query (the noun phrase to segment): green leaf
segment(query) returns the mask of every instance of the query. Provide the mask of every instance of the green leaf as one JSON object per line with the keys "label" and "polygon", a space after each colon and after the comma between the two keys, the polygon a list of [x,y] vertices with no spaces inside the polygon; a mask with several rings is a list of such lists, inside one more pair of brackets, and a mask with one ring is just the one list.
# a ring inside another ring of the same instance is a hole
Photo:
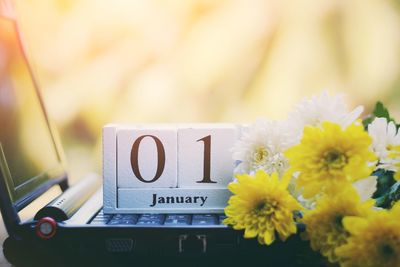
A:
{"label": "green leaf", "polygon": [[383,208],[387,208],[386,209],[390,207],[390,201],[388,197],[388,195],[385,195],[375,199],[376,203],[375,201],[375,206]]}
{"label": "green leaf", "polygon": [[390,202],[389,204],[391,208],[394,204],[396,202],[400,199],[400,182],[396,182],[391,188],[389,193],[388,194],[388,199]]}
{"label": "green leaf", "polygon": [[396,182],[394,178],[393,179],[394,173],[393,171],[388,171],[381,169],[376,171],[371,175],[377,176],[377,190],[374,192],[373,197],[376,201],[375,206],[383,208],[390,208],[394,201],[400,200],[400,182]]}
{"label": "green leaf", "polygon": [[372,121],[376,118],[372,116],[369,116],[365,118],[362,122],[365,129],[366,131],[367,129],[369,124],[373,122]]}
{"label": "green leaf", "polygon": [[364,119],[362,123],[363,123],[364,128],[367,129],[369,124],[376,118],[386,118],[389,123],[391,121],[395,123],[398,129],[400,128],[400,124],[396,124],[395,120],[391,117],[389,112],[382,102],[378,101],[376,104],[372,113]]}
{"label": "green leaf", "polygon": [[384,106],[382,102],[378,101],[375,106],[375,108],[372,114],[375,116],[373,117],[381,117],[385,118],[389,121],[392,121],[392,117],[391,119],[388,109]]}
{"label": "green leaf", "polygon": [[393,179],[394,173],[394,172],[381,169],[379,169],[372,174],[373,176],[377,176],[377,190],[374,192],[373,197],[375,199],[379,198],[389,193],[390,190],[392,186],[396,182],[394,178]]}

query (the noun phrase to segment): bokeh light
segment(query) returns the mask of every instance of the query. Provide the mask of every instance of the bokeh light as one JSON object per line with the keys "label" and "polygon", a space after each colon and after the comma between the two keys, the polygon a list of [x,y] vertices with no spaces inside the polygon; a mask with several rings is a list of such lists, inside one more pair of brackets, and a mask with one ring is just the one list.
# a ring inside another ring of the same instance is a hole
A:
{"label": "bokeh light", "polygon": [[61,132],[72,174],[78,176],[90,169],[100,171],[101,127],[110,122],[250,122],[261,116],[274,119],[284,118],[293,105],[302,98],[326,89],[332,93],[346,93],[350,108],[362,103],[369,112],[376,100],[382,100],[391,110],[396,118],[400,120],[400,3],[394,0],[355,0],[341,1],[333,0],[311,1],[244,0],[220,1],[190,0],[155,0],[151,1],[127,0],[106,1],[102,0],[26,0],[16,2],[18,18],[43,91],[49,113]]}

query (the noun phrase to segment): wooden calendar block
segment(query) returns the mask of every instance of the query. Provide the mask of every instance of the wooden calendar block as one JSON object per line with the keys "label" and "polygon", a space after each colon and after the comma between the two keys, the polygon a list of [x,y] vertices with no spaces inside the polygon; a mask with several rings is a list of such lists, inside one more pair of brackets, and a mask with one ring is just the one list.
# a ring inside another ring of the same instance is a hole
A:
{"label": "wooden calendar block", "polygon": [[117,184],[118,188],[172,188],[177,186],[177,130],[175,126],[158,125],[136,125],[118,129],[117,134]]}
{"label": "wooden calendar block", "polygon": [[227,184],[232,181],[234,165],[232,158],[232,154],[231,150],[238,136],[238,128],[233,124],[195,124],[191,125],[183,125],[179,127],[178,132],[178,187],[183,188],[227,188]]}
{"label": "wooden calendar block", "polygon": [[227,185],[232,179],[233,165],[230,151],[237,137],[238,131],[234,125],[229,124],[156,125],[152,124],[118,125],[112,124],[103,127],[103,171],[104,213],[111,213],[207,213],[222,213],[227,204],[230,194]]}

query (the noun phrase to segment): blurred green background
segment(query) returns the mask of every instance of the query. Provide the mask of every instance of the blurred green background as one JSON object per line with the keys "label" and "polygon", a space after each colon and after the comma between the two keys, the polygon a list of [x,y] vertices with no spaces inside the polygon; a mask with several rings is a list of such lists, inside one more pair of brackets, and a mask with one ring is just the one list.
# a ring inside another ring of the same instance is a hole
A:
{"label": "blurred green background", "polygon": [[49,113],[61,132],[72,176],[78,177],[89,170],[101,171],[101,128],[105,123],[115,122],[251,122],[261,116],[273,119],[284,118],[293,105],[303,98],[327,89],[332,93],[346,93],[349,108],[362,104],[369,112],[377,99],[381,100],[391,109],[395,118],[400,119],[400,2],[388,0],[305,0],[291,1],[243,0],[221,1],[199,0],[108,1],[102,0],[16,0],[17,13],[42,89]]}

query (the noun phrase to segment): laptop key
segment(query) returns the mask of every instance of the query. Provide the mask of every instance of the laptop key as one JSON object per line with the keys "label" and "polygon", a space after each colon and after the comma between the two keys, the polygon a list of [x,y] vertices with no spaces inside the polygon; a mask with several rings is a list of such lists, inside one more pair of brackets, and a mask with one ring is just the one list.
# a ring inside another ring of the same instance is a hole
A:
{"label": "laptop key", "polygon": [[167,215],[165,220],[164,225],[171,225],[169,226],[178,225],[189,225],[190,219],[190,215],[179,215],[169,214],[171,215]]}
{"label": "laptop key", "polygon": [[150,220],[148,221],[140,221],[136,224],[139,225],[162,225],[161,221],[157,220]]}
{"label": "laptop key", "polygon": [[117,214],[113,216],[113,218],[107,223],[110,225],[132,225],[136,224],[138,219],[138,215],[134,214]]}
{"label": "laptop key", "polygon": [[114,220],[118,219],[122,219],[124,215],[122,214],[115,214],[113,217],[113,219],[116,219]]}
{"label": "laptop key", "polygon": [[217,223],[217,219],[215,215],[209,214],[204,214],[202,215],[198,214],[194,214],[192,220],[192,225],[216,225]]}
{"label": "laptop key", "polygon": [[164,215],[162,214],[142,214],[140,217],[140,219],[163,219],[164,217]]}
{"label": "laptop key", "polygon": [[90,224],[93,225],[106,225],[108,221],[109,220],[99,220],[95,219],[91,221]]}
{"label": "laptop key", "polygon": [[137,225],[162,225],[164,221],[164,217],[166,217],[162,214],[143,214],[139,219],[137,222]]}
{"label": "laptop key", "polygon": [[137,223],[135,222],[137,221],[128,219],[126,220],[121,220],[120,223],[122,225],[133,225]]}
{"label": "laptop key", "polygon": [[107,224],[108,220],[109,221],[111,217],[111,215],[107,214],[107,215],[102,213],[102,211],[98,213],[95,218],[94,217],[90,223],[92,225],[103,225]]}
{"label": "laptop key", "polygon": [[134,220],[110,220],[112,221],[108,222],[108,225],[132,225],[136,224],[136,221]]}
{"label": "laptop key", "polygon": [[118,220],[112,220],[107,223],[109,225],[119,225],[120,223],[120,221]]}
{"label": "laptop key", "polygon": [[121,219],[124,220],[131,220],[135,221],[135,223],[137,222],[139,215],[135,214],[124,214]]}

